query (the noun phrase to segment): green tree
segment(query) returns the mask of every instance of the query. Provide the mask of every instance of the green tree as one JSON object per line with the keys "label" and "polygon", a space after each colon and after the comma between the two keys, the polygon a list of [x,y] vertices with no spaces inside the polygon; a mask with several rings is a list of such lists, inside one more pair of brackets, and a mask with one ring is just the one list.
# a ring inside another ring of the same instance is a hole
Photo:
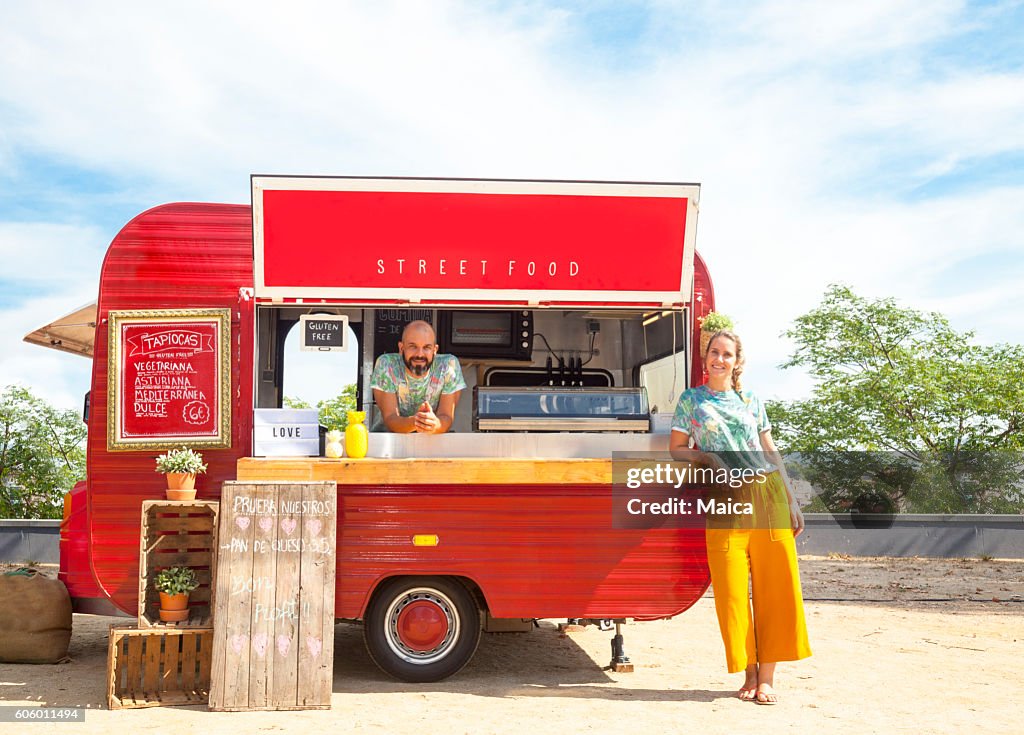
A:
{"label": "green tree", "polygon": [[[864,482],[893,500],[898,508],[934,512],[1012,512],[1024,506],[1021,494],[1021,452],[1024,448],[1024,348],[1018,345],[981,346],[972,343],[973,332],[956,332],[942,315],[899,307],[893,299],[865,299],[843,286],[832,285],[819,306],[798,318],[785,335],[794,341],[797,349],[783,367],[804,367],[816,383],[811,399],[769,406],[780,447],[816,467],[815,479],[821,482],[823,473],[832,478],[837,495],[845,482],[849,493],[865,493]],[[853,461],[850,452],[868,453]]]}
{"label": "green tree", "polygon": [[62,495],[85,477],[85,450],[86,426],[74,410],[58,410],[23,387],[9,386],[0,395],[0,518],[60,518],[62,510]]}
{"label": "green tree", "polygon": [[[329,430],[337,430],[344,431],[347,426],[347,411],[357,411],[356,387],[354,383],[345,386],[340,394],[334,398],[318,401],[316,407],[318,411],[319,423]],[[308,402],[301,399],[285,396],[283,405],[288,408],[313,408]]]}

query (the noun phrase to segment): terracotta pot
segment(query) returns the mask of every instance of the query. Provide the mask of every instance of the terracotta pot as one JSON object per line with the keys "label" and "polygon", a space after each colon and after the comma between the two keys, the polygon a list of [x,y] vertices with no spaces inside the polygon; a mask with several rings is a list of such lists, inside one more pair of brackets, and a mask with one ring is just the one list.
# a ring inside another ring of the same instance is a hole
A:
{"label": "terracotta pot", "polygon": [[163,592],[159,592],[160,602],[159,617],[161,621],[168,622],[178,622],[188,620],[190,611],[188,607],[189,593],[182,593],[174,595],[169,595]]}
{"label": "terracotta pot", "polygon": [[700,355],[703,361],[706,357],[711,337],[713,336],[714,332],[701,330],[700,337]]}
{"label": "terracotta pot", "polygon": [[189,490],[194,489],[196,475],[193,473],[167,473],[167,488],[173,490]]}
{"label": "terracotta pot", "polygon": [[195,483],[195,474],[183,473],[166,473],[167,485],[166,496],[168,500],[177,501],[186,501],[195,500],[196,496]]}
{"label": "terracotta pot", "polygon": [[166,499],[172,501],[192,501],[196,499],[196,489],[186,490],[174,490],[168,489],[166,492]]}

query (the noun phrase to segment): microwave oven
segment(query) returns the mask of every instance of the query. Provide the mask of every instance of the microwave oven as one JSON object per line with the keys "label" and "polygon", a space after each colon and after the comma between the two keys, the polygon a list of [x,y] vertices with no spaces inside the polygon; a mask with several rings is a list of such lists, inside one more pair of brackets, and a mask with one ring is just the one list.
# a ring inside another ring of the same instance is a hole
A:
{"label": "microwave oven", "polygon": [[453,354],[460,358],[502,359],[531,361],[532,357],[533,329],[533,313],[525,310],[512,311],[498,310],[444,310],[438,312],[438,343],[441,352]]}

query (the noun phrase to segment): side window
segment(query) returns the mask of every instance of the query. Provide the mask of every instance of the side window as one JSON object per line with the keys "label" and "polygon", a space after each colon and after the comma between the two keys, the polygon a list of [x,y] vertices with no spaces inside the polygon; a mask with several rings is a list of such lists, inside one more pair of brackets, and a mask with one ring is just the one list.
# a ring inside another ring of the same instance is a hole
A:
{"label": "side window", "polygon": [[285,340],[283,354],[283,406],[291,405],[295,407],[305,406],[316,408],[320,402],[333,402],[345,393],[351,395],[354,409],[355,389],[347,387],[357,385],[359,356],[361,352],[358,336],[350,324],[346,337],[349,347],[346,352],[305,352],[300,349],[300,326],[297,322],[289,331]]}

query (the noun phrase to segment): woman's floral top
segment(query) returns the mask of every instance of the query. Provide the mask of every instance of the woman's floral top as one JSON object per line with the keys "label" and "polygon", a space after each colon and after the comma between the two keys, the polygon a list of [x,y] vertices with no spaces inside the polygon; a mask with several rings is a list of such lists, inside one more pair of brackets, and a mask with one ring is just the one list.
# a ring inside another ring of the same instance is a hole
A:
{"label": "woman's floral top", "polygon": [[705,385],[685,391],[680,397],[672,423],[672,430],[684,432],[692,437],[700,451],[717,453],[728,467],[774,469],[762,450],[759,434],[772,428],[762,403],[752,392],[731,390],[722,392],[715,391]]}

